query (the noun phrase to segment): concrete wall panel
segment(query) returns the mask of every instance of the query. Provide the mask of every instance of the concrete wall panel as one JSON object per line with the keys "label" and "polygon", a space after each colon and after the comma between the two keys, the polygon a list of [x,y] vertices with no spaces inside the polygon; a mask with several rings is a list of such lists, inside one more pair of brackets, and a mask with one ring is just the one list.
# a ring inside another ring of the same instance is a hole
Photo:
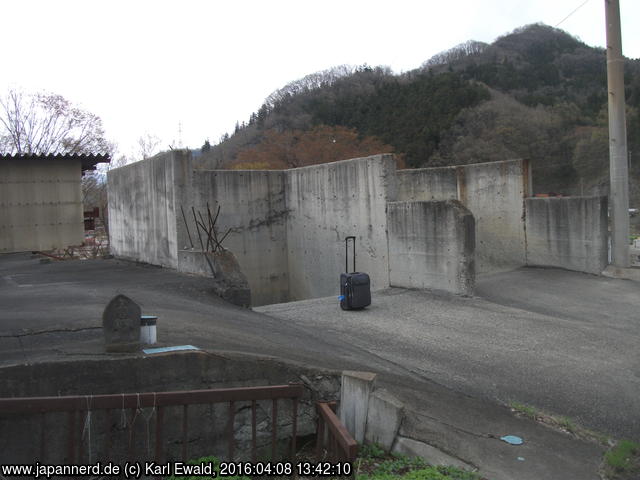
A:
{"label": "concrete wall panel", "polygon": [[84,239],[83,213],[81,187],[81,171],[80,160],[69,159],[61,160],[46,160],[16,159],[0,161],[0,253],[37,250],[48,250],[81,244]]}
{"label": "concrete wall panel", "polygon": [[178,267],[177,254],[176,207],[174,183],[174,169],[177,163],[173,152],[167,152],[108,172],[109,222],[111,249],[115,255],[149,263],[174,268]]}
{"label": "concrete wall panel", "polygon": [[398,182],[398,201],[409,201],[458,200],[457,176],[455,167],[443,167],[441,168],[433,168],[400,170],[397,172]]}
{"label": "concrete wall panel", "polygon": [[552,266],[590,273],[600,274],[607,265],[608,251],[608,209],[606,197],[569,197],[565,198],[530,198],[526,200],[527,265],[536,266]]}
{"label": "concrete wall panel", "polygon": [[476,224],[476,271],[481,274],[515,269],[526,264],[524,222],[524,199],[527,194],[528,163],[521,160],[477,164],[458,167],[459,199],[473,214]]}
{"label": "concrete wall panel", "polygon": [[[194,170],[191,197],[184,207],[188,217],[192,237],[196,236],[191,206],[206,215],[207,201],[214,216],[218,205],[222,208],[216,223],[217,231],[223,234],[233,229],[222,245],[233,252],[243,273],[247,276],[251,290],[253,306],[288,301],[289,282],[287,268],[286,228],[287,210],[285,199],[285,171],[216,171]],[[187,245],[188,241],[183,234],[180,245]],[[184,271],[189,271],[187,262],[179,267]],[[197,239],[193,238],[198,250],[200,247]]]}
{"label": "concrete wall panel", "polygon": [[523,211],[523,200],[528,195],[530,178],[528,162],[521,160],[483,163],[452,167],[405,170],[398,172],[398,201],[458,200],[472,212],[476,222],[476,268],[479,273],[488,273],[513,269],[525,265],[525,245]]}
{"label": "concrete wall panel", "polygon": [[388,251],[386,235],[386,203],[396,198],[395,162],[392,155],[377,155],[369,157],[302,168],[286,171],[286,198],[289,214],[287,230],[289,284],[289,299],[294,300],[333,295],[339,292],[339,274],[345,270],[344,238],[350,235],[356,235],[356,270],[370,274],[372,290],[388,287]]}
{"label": "concrete wall panel", "polygon": [[389,256],[390,284],[397,287],[439,289],[461,294],[473,295],[475,280],[475,226],[473,216],[459,201],[447,201],[419,202],[392,202],[388,204]]}

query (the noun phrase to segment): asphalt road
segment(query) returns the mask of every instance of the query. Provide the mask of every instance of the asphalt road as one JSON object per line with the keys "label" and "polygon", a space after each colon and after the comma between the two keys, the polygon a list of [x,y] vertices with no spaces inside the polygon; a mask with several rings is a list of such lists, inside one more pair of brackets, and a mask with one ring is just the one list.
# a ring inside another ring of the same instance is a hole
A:
{"label": "asphalt road", "polygon": [[[209,350],[246,352],[274,356],[328,368],[369,370],[379,373],[380,385],[403,398],[414,421],[407,427],[432,443],[476,465],[492,479],[596,478],[601,449],[513,416],[502,404],[514,400],[536,406],[552,413],[569,416],[582,425],[621,438],[640,439],[640,353],[640,297],[637,283],[556,270],[526,269],[479,278],[477,297],[467,298],[433,292],[392,289],[373,293],[373,305],[364,311],[342,312],[335,297],[262,307],[252,311],[232,306],[212,295],[206,279],[116,260],[74,261],[41,264],[38,258],[17,254],[0,256],[0,365],[105,356],[101,330],[101,314],[107,302],[117,293],[125,293],[140,304],[144,314],[158,314],[158,340],[168,345],[191,344]],[[517,432],[527,438],[527,444],[517,454],[495,436]],[[536,461],[523,462],[516,459],[519,454]]]}
{"label": "asphalt road", "polygon": [[322,335],[336,335],[355,346],[461,392],[506,404],[512,401],[529,404],[552,414],[570,417],[583,426],[621,438],[640,439],[640,284],[633,282],[553,269],[521,269],[482,277],[478,280],[477,297],[469,298],[418,290],[391,289],[375,294],[372,306],[363,312],[343,312],[336,309],[336,298],[315,299],[299,302],[262,307],[257,310],[290,323],[316,329]]}

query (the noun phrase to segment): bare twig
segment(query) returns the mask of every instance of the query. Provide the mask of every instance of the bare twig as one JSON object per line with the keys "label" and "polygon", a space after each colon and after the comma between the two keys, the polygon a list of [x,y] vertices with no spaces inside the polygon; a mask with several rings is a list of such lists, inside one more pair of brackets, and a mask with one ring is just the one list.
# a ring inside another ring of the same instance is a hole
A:
{"label": "bare twig", "polygon": [[181,210],[186,229],[190,243],[192,250],[194,247],[194,246],[190,233],[187,220],[182,206],[181,204]]}

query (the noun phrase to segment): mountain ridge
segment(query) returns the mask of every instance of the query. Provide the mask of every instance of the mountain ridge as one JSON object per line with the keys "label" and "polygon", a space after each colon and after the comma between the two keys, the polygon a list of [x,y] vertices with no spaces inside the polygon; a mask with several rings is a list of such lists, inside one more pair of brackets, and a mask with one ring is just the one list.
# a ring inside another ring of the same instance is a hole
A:
{"label": "mountain ridge", "polygon": [[[606,194],[608,182],[608,143],[605,51],[587,45],[564,31],[540,23],[521,27],[500,37],[490,44],[470,41],[433,56],[416,69],[395,76],[387,67],[352,67],[343,65],[309,75],[288,84],[271,95],[246,124],[238,125],[234,134],[212,148],[210,154],[225,168],[282,168],[335,160],[348,152],[357,156],[375,153],[371,148],[388,147],[400,158],[400,164],[413,168],[473,163],[521,157],[531,159],[534,172],[534,191],[570,194]],[[638,160],[640,155],[640,60],[626,60],[625,65],[625,83],[627,99],[627,124],[631,169],[631,197],[634,204],[640,201]],[[349,148],[334,148],[342,140],[350,142]],[[260,162],[249,162],[252,155],[260,158]],[[283,162],[283,151],[291,158]],[[266,153],[267,139],[270,143],[270,153]]]}

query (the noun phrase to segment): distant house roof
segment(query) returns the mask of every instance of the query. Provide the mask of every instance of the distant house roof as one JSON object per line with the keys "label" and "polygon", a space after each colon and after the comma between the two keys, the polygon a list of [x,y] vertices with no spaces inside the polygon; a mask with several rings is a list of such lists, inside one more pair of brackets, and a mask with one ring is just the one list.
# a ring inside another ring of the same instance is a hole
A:
{"label": "distant house roof", "polygon": [[0,161],[17,159],[53,161],[58,160],[80,160],[82,168],[82,171],[91,170],[95,170],[97,163],[109,163],[111,158],[109,154],[59,154],[0,154]]}

